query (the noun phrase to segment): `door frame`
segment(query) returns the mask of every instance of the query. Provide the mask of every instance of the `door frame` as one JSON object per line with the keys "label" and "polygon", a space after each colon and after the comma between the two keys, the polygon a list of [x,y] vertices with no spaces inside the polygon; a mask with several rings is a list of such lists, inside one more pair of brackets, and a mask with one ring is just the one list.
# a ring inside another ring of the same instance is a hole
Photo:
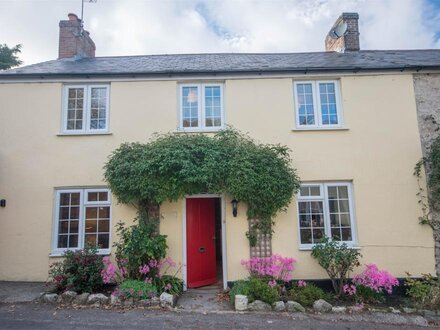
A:
{"label": "door frame", "polygon": [[227,266],[226,243],[226,230],[225,207],[225,199],[223,194],[197,194],[193,195],[189,195],[185,196],[183,205],[182,218],[182,256],[183,264],[182,271],[183,283],[184,281],[183,288],[185,292],[187,289],[187,233],[186,204],[186,200],[190,198],[220,198],[221,210],[221,225],[222,247],[222,265],[223,289],[227,289]]}

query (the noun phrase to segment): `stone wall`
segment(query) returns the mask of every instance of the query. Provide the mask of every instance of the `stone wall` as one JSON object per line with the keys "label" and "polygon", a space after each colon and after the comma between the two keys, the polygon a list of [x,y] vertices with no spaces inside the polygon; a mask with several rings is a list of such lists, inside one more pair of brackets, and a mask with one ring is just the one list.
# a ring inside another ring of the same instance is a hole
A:
{"label": "stone wall", "polygon": [[[422,148],[423,156],[426,156],[432,143],[440,134],[440,73],[432,74],[414,74],[414,86],[416,101],[418,122]],[[436,228],[433,233],[435,242],[436,272],[438,277],[440,275],[440,229]],[[431,210],[431,218],[440,221],[440,212],[435,210]],[[429,168],[426,168],[427,174],[429,176]]]}

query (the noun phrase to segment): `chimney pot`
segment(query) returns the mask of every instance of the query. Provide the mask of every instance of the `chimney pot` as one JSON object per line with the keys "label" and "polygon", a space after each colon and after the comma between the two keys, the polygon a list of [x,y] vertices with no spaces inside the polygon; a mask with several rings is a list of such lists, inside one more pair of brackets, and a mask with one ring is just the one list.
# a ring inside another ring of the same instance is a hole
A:
{"label": "chimney pot", "polygon": [[[326,51],[336,51],[340,52],[351,51],[360,51],[359,33],[359,29],[358,24],[359,17],[358,13],[342,13],[336,21],[330,30],[325,39],[325,45]],[[338,25],[345,23],[347,27],[346,31],[343,35],[336,39],[333,37],[331,35]]]}
{"label": "chimney pot", "polygon": [[69,20],[72,21],[79,21],[78,17],[77,15],[73,13],[69,13],[68,16]]}

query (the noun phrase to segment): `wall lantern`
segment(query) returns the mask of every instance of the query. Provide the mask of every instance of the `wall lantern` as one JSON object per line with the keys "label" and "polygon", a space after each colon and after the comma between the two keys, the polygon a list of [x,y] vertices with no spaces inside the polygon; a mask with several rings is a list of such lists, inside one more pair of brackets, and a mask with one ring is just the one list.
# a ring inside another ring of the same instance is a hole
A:
{"label": "wall lantern", "polygon": [[231,201],[232,205],[232,212],[234,217],[237,217],[237,211],[239,200],[238,202],[235,198]]}
{"label": "wall lantern", "polygon": [[6,205],[6,200],[5,199],[1,199],[0,202],[0,207],[5,207]]}

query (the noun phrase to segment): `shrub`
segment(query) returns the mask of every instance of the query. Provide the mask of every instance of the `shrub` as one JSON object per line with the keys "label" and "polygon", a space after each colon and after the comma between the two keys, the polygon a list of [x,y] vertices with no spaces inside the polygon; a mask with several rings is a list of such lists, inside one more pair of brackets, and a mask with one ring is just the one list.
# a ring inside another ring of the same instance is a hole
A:
{"label": "shrub", "polygon": [[326,237],[320,243],[315,245],[312,250],[312,254],[311,254],[326,271],[332,283],[335,292],[338,296],[342,296],[344,284],[346,284],[349,273],[357,266],[359,266],[359,259],[361,255],[357,250],[351,249],[344,243],[333,241],[330,238]]}
{"label": "shrub", "polygon": [[256,277],[251,277],[249,281],[249,293],[248,298],[250,303],[251,302],[256,300],[260,300],[271,305],[275,302],[279,300],[280,296],[278,291],[276,287],[272,287],[268,285],[268,282],[260,278]]}
{"label": "shrub", "polygon": [[232,288],[229,293],[231,305],[235,303],[235,296],[238,295],[243,295],[248,296],[248,300],[249,299],[250,293],[250,284],[248,280],[240,280],[235,282]]}
{"label": "shrub", "polygon": [[55,285],[58,292],[62,292],[67,290],[71,290],[79,293],[88,292],[94,292],[98,290],[102,287],[103,283],[101,276],[101,272],[104,266],[101,256],[97,255],[97,248],[87,247],[82,250],[72,251],[67,251],[64,255],[64,260],[60,262],[55,263],[50,266],[49,275],[51,279],[49,283]]}
{"label": "shrub", "polygon": [[128,299],[132,298],[137,300],[148,299],[157,295],[157,288],[153,284],[145,282],[138,280],[129,279],[122,282],[119,286],[112,294],[122,298]]}
{"label": "shrub", "polygon": [[[398,280],[388,272],[383,270],[379,270],[375,264],[368,264],[364,270],[359,275],[355,275],[352,281],[356,288],[355,292],[357,300],[364,302],[371,302],[369,303],[382,302],[385,300],[385,293],[391,294],[394,286],[398,286],[399,284]],[[350,294],[351,292],[344,285],[344,292]]]}
{"label": "shrub", "polygon": [[292,258],[284,257],[277,255],[273,255],[269,257],[254,257],[248,260],[241,262],[249,272],[251,276],[263,277],[267,277],[272,279],[286,282],[291,281],[293,277],[292,273],[294,269],[294,264],[296,260]]}
{"label": "shrub", "polygon": [[331,296],[320,288],[313,284],[307,284],[300,286],[294,286],[289,292],[288,297],[304,306],[311,307],[316,300],[323,299],[327,301],[331,301]]}
{"label": "shrub", "polygon": [[394,286],[398,286],[399,284],[398,280],[388,272],[383,270],[379,270],[375,264],[368,264],[365,269],[361,274],[353,276],[353,283],[357,286],[361,286],[369,288],[377,293],[384,292],[391,294]]}
{"label": "shrub", "polygon": [[[157,234],[157,221],[152,221],[147,223],[143,221],[137,221],[136,225],[126,228],[123,223],[118,223],[116,230],[120,238],[119,242],[115,243],[116,251],[116,260],[119,268],[124,276],[133,279],[143,280],[146,277],[154,277],[159,273],[158,265],[158,261],[165,257],[167,247],[166,240],[166,236]],[[148,264],[148,273],[143,273],[139,272],[140,267],[142,267]]]}
{"label": "shrub", "polygon": [[405,280],[405,285],[407,288],[406,293],[414,304],[418,306],[430,309],[440,309],[440,283],[438,279],[434,279],[430,274],[423,274],[422,279],[416,279],[409,277],[411,276],[408,272],[408,276]]}
{"label": "shrub", "polygon": [[158,293],[167,292],[174,295],[181,295],[183,291],[183,281],[175,276],[171,275],[163,275],[159,277],[158,277],[154,283],[155,283],[156,287],[157,287]]}

